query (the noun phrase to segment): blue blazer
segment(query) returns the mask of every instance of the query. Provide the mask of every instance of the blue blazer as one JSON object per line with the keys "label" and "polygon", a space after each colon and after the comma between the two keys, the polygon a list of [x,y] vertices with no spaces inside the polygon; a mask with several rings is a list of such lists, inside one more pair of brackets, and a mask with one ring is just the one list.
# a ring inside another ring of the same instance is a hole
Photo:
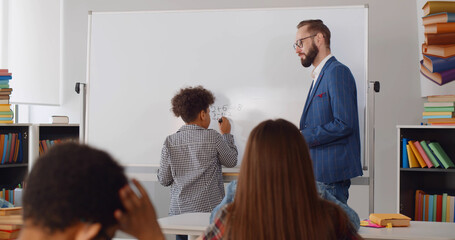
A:
{"label": "blue blazer", "polygon": [[356,86],[354,78],[348,67],[337,61],[335,57],[331,57],[326,63],[322,69],[312,91],[307,98],[300,122],[300,129],[309,146],[316,180],[325,183],[332,183],[345,180],[362,175],[360,156],[360,141],[357,98]]}

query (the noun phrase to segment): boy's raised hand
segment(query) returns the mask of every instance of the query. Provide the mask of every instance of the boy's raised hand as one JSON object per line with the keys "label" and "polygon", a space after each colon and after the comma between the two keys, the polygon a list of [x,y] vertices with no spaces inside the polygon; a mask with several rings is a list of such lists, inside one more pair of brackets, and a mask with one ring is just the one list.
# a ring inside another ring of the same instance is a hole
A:
{"label": "boy's raised hand", "polygon": [[226,117],[222,117],[219,122],[219,127],[221,134],[226,134],[231,132],[231,126],[229,121]]}
{"label": "boy's raised hand", "polygon": [[125,185],[122,189],[119,190],[120,199],[125,209],[124,211],[117,209],[114,214],[115,217],[119,223],[121,230],[141,240],[151,239],[164,240],[164,236],[157,221],[155,210],[150,200],[146,191],[140,183],[136,179],[132,179],[132,181],[141,194],[141,196],[136,195],[129,185]]}

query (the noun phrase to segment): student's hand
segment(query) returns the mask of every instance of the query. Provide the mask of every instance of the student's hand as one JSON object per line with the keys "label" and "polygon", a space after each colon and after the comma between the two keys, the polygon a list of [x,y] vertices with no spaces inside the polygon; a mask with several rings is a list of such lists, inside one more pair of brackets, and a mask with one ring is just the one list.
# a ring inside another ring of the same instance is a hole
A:
{"label": "student's hand", "polygon": [[135,237],[140,240],[153,239],[153,240],[164,239],[164,236],[157,221],[156,213],[147,193],[140,183],[135,179],[132,180],[142,196],[138,197],[132,190],[129,185],[125,185],[119,192],[120,198],[125,209],[124,211],[116,210],[114,214],[115,218],[118,220],[121,230]]}
{"label": "student's hand", "polygon": [[226,117],[222,117],[222,121],[223,122],[219,123],[219,127],[220,131],[222,134],[226,134],[231,132],[231,126],[229,121]]}

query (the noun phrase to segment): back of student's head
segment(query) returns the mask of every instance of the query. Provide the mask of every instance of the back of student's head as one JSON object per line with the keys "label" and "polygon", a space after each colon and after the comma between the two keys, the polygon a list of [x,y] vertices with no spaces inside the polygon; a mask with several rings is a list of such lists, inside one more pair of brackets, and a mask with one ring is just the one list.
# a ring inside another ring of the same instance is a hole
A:
{"label": "back of student's head", "polygon": [[320,216],[322,207],[320,198],[317,193],[314,177],[312,163],[307,145],[302,135],[295,125],[283,119],[264,121],[252,130],[247,143],[241,167],[234,204],[229,207],[232,214],[228,217],[228,226],[227,231],[229,238],[238,240],[249,239],[325,239],[325,233],[318,232],[318,224],[323,224]]}
{"label": "back of student's head", "polygon": [[191,87],[183,88],[173,97],[171,101],[172,105],[172,111],[176,117],[181,117],[185,123],[189,123],[195,120],[201,111],[206,111],[209,106],[215,102],[215,98],[211,92],[201,86]]}
{"label": "back of student's head", "polygon": [[105,152],[87,146],[74,143],[64,143],[50,148],[45,154],[38,158],[27,178],[23,199],[24,221],[30,221],[36,226],[41,227],[50,233],[60,232],[80,222],[93,223],[100,223],[103,228],[111,227],[117,223],[113,214],[116,209],[123,209],[119,197],[118,192],[127,182],[124,169]]}

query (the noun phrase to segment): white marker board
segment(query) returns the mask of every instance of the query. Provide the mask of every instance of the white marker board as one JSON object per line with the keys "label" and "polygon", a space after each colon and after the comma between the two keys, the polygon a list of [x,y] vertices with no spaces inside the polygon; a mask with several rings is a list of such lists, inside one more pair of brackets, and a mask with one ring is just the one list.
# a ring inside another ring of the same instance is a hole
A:
{"label": "white marker board", "polygon": [[295,40],[296,26],[303,19],[322,19],[332,32],[331,49],[335,57],[350,68],[356,80],[357,86],[362,144],[364,136],[367,78],[367,9],[363,6],[347,7],[274,9],[250,9],[187,11],[131,12],[92,12],[89,17],[89,34],[86,139],[88,143],[108,151],[124,165],[159,165],[162,145],[166,136],[176,132],[184,122],[172,115],[170,100],[181,87],[201,85],[215,93],[216,101],[211,110],[212,121],[210,128],[218,129],[216,119],[225,114],[231,121],[233,134],[239,150],[239,164],[250,132],[260,121],[272,118],[284,118],[298,125],[311,82],[310,69],[303,68],[292,46]]}

